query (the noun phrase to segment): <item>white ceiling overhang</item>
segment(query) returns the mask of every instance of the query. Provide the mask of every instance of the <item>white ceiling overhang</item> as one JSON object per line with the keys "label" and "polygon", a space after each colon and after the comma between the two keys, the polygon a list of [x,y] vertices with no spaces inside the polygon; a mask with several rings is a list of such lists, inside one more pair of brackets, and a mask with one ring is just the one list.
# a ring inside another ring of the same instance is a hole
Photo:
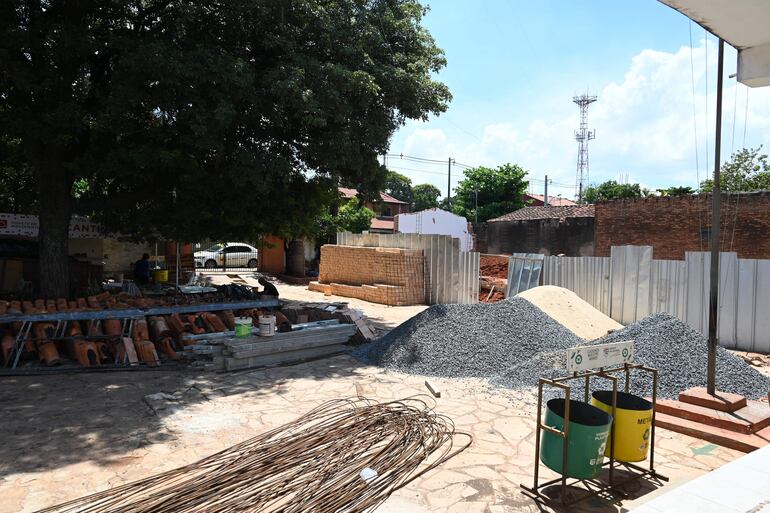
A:
{"label": "white ceiling overhang", "polygon": [[750,87],[770,86],[770,0],[658,0],[662,3],[680,12],[738,50],[738,81]]}

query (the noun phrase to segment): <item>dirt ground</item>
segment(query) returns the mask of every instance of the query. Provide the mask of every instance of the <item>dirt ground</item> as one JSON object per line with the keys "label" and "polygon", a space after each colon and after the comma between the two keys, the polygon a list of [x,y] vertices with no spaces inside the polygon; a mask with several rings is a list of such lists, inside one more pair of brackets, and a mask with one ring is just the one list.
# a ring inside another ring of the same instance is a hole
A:
{"label": "dirt ground", "polygon": [[[360,395],[382,401],[427,393],[424,377],[399,374],[364,365],[346,355],[293,366],[222,374],[165,370],[14,377],[0,379],[0,512],[28,512],[187,464],[289,421],[327,400]],[[468,450],[395,493],[380,510],[387,513],[464,512],[494,513],[543,511],[520,491],[520,483],[531,484],[534,459],[536,397],[532,391],[495,390],[480,380],[431,379],[441,391],[435,410],[452,418],[458,429],[473,434],[474,442]],[[672,481],[656,491],[653,483],[638,483],[625,489],[630,497],[621,507],[594,498],[569,511],[615,512],[630,508],[665,490],[735,459],[741,453],[660,429],[656,446],[657,469]],[[361,307],[384,327],[393,326],[425,307],[387,307],[350,300],[350,306]],[[278,284],[283,297],[318,301],[330,298],[295,287]],[[543,477],[554,475],[541,466]]]}

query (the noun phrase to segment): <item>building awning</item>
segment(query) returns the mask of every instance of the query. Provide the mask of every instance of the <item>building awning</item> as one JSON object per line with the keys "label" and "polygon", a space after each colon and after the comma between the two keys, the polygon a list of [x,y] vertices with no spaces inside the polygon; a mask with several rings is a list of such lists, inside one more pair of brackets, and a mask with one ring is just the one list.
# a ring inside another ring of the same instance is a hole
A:
{"label": "building awning", "polygon": [[750,87],[770,86],[770,0],[658,0],[662,3],[680,12],[738,50],[738,81]]}

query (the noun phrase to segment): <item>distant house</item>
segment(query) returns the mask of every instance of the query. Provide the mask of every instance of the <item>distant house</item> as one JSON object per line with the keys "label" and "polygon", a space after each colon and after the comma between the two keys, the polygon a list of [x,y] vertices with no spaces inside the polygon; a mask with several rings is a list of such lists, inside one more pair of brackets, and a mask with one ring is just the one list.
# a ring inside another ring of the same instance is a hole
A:
{"label": "distant house", "polygon": [[[391,196],[383,192],[379,192],[380,201],[365,201],[364,205],[375,212],[376,217],[372,219],[370,232],[375,233],[394,233],[394,219],[396,215],[410,212],[410,205]],[[358,191],[353,188],[338,187],[344,201],[350,200],[358,195]]]}
{"label": "distant house", "polygon": [[[529,206],[545,206],[545,196],[538,194],[524,194],[523,197],[524,202]],[[578,203],[568,199],[559,197],[549,196],[548,201],[548,206],[574,206]]]}
{"label": "distant house", "polygon": [[477,233],[477,244],[480,252],[496,254],[527,253],[539,253],[549,255],[563,254],[567,256],[593,256],[595,244],[594,240],[595,214],[594,205],[552,206],[529,206],[488,221],[481,226]]}
{"label": "distant house", "polygon": [[401,214],[396,217],[395,227],[397,232],[402,233],[429,234],[449,235],[459,240],[461,251],[471,251],[473,247],[473,238],[471,225],[465,218],[444,210],[433,208],[414,213]]}

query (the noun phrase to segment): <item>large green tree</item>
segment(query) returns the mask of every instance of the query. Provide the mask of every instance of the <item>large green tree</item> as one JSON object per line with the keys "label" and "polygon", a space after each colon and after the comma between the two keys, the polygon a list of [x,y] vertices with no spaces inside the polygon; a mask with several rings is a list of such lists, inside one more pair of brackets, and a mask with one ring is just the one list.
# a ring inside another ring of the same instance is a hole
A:
{"label": "large green tree", "polygon": [[[760,154],[761,147],[753,149],[744,148],[733,154],[730,161],[724,163],[720,170],[720,190],[727,192],[734,192],[770,189],[770,167],[767,154]],[[706,193],[713,192],[713,179],[707,179],[701,183],[700,191]]]}
{"label": "large green tree", "polygon": [[413,192],[411,179],[399,173],[392,171],[388,171],[385,178],[383,191],[401,201],[411,204],[413,200]]}
{"label": "large green tree", "polygon": [[311,230],[313,221],[335,194],[336,183],[351,183],[364,192],[380,188],[386,172],[376,158],[387,151],[389,136],[408,119],[421,119],[444,110],[451,97],[447,87],[431,78],[446,63],[443,54],[421,22],[426,9],[416,0],[277,0],[234,0],[226,2],[207,0],[42,0],[34,1],[8,0],[0,3],[0,136],[20,141],[25,163],[37,185],[40,225],[40,286],[43,296],[60,296],[68,293],[67,228],[72,211],[90,214],[110,228],[141,237],[155,234],[179,240],[249,238],[265,232],[296,234]]}
{"label": "large green tree", "polygon": [[364,205],[356,198],[352,198],[339,208],[336,218],[337,231],[348,231],[354,233],[359,233],[370,229],[371,222],[376,213]]}
{"label": "large green tree", "polygon": [[413,197],[413,211],[417,212],[428,209],[439,207],[438,198],[441,194],[441,192],[438,188],[431,184],[419,184],[412,187]]}
{"label": "large green tree", "polygon": [[453,212],[464,217],[470,221],[482,222],[505,214],[521,208],[525,206],[523,196],[529,184],[526,178],[527,172],[517,165],[513,164],[504,164],[496,168],[478,167],[464,170],[464,179],[459,182],[451,203]]}
{"label": "large green tree", "polygon": [[649,191],[642,189],[638,183],[632,184],[621,184],[614,180],[610,180],[597,185],[591,185],[586,188],[583,194],[583,202],[588,203],[595,203],[601,201],[607,201],[615,199],[628,198],[637,198],[648,194]]}

